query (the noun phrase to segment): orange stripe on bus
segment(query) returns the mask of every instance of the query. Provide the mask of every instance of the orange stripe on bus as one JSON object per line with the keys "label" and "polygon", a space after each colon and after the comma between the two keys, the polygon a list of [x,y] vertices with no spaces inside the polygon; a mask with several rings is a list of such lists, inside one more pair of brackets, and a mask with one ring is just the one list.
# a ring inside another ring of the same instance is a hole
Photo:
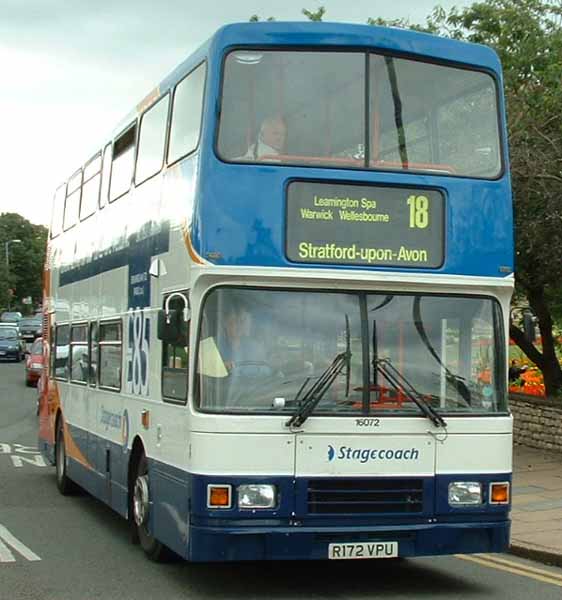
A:
{"label": "orange stripe on bus", "polygon": [[79,447],[75,442],[71,434],[67,424],[63,417],[64,438],[66,454],[84,466],[90,469],[94,469],[90,463],[83,454]]}
{"label": "orange stripe on bus", "polygon": [[186,226],[182,226],[182,232],[185,244],[188,252],[191,258],[195,263],[203,265],[208,263],[201,257],[198,254],[193,247],[191,241],[189,232]]}

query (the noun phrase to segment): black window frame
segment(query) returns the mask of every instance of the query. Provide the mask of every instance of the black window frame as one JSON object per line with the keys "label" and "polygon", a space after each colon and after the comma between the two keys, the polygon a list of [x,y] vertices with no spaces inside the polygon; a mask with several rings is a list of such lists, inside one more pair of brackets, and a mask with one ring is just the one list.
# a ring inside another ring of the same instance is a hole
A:
{"label": "black window frame", "polygon": [[[208,64],[205,58],[193,68],[179,81],[175,84],[171,98],[169,118],[168,134],[167,145],[165,155],[165,162],[168,167],[173,165],[193,154],[197,152],[200,146],[203,127],[204,115],[208,81]],[[201,106],[199,120],[199,128],[196,146],[191,150],[180,155],[172,160],[170,160],[170,150],[172,135],[173,117],[177,90],[180,85],[188,79],[196,70],[204,65],[205,70],[203,86],[203,91],[201,99]]]}
{"label": "black window frame", "polygon": [[[133,178],[134,186],[138,187],[151,179],[161,173],[166,163],[170,133],[171,123],[171,118],[173,102],[172,94],[168,91],[151,104],[140,116],[138,122],[137,144],[136,149]],[[140,146],[142,129],[144,120],[147,114],[161,102],[167,99],[168,103],[165,122],[164,141],[161,163],[159,169],[155,172],[141,180],[137,180],[137,171],[140,152]]]}
{"label": "black window frame", "polygon": [[[226,416],[231,415],[248,417],[271,416],[271,411],[248,411],[244,412],[224,410],[218,412],[201,407],[201,398],[200,379],[198,372],[199,356],[203,323],[203,313],[210,294],[222,289],[286,292],[308,292],[316,294],[344,294],[357,296],[362,304],[361,319],[365,325],[365,309],[368,296],[386,293],[380,290],[370,290],[363,288],[341,290],[309,287],[297,288],[289,286],[271,287],[263,285],[219,284],[207,289],[200,301],[200,310],[198,318],[194,352],[193,387],[192,405],[194,411],[201,414]],[[459,292],[414,290],[406,291],[391,291],[387,292],[394,296],[411,296],[449,298],[453,301],[457,298],[477,299],[490,301],[492,308],[492,320],[497,329],[497,345],[498,353],[494,362],[494,377],[501,379],[507,384],[507,363],[505,349],[506,331],[504,325],[503,308],[499,299],[491,294],[463,294]],[[396,418],[411,418],[413,413],[387,414],[383,411],[371,411],[367,391],[369,387],[365,382],[370,382],[369,347],[368,333],[368,323],[362,332],[363,372],[363,400],[360,412],[343,414],[313,412],[313,416],[333,418],[360,418],[364,417],[375,418],[383,417]],[[503,398],[505,409],[490,413],[455,412],[439,411],[440,415],[445,418],[464,417],[477,419],[482,418],[495,418],[509,416],[509,396],[506,387]],[[414,416],[424,417],[421,412]]]}
{"label": "black window frame", "polygon": [[[83,169],[79,167],[71,176],[68,180],[66,188],[66,194],[64,203],[64,207],[62,228],[63,232],[68,231],[77,225],[80,221],[80,208],[82,195],[83,173]],[[76,193],[78,193],[77,210],[76,220],[71,224],[67,226],[65,224],[66,220],[68,199]],[[71,188],[70,183],[77,175],[80,175],[80,184],[74,188]]]}
{"label": "black window frame", "polygon": [[[472,65],[453,60],[440,59],[426,55],[422,56],[404,52],[368,47],[354,47],[344,48],[321,46],[267,46],[235,45],[224,50],[221,62],[218,98],[218,117],[215,123],[213,146],[214,156],[221,162],[225,164],[243,165],[251,167],[262,166],[302,168],[307,169],[337,169],[368,173],[383,173],[407,175],[434,176],[476,180],[481,181],[498,181],[506,175],[506,140],[507,132],[502,120],[505,112],[505,101],[501,102],[500,84],[499,75],[493,69],[478,65]],[[366,72],[365,87],[364,128],[365,152],[364,165],[360,167],[348,165],[313,164],[246,161],[224,158],[219,151],[219,143],[222,109],[224,98],[225,69],[228,56],[232,53],[241,51],[252,52],[296,52],[339,53],[356,53],[365,55]],[[371,118],[370,101],[370,56],[377,56],[414,61],[420,63],[481,73],[489,76],[493,83],[496,100],[496,116],[498,132],[498,144],[500,168],[497,175],[493,177],[480,177],[441,172],[437,173],[428,170],[410,169],[406,170],[387,168],[377,168],[368,166],[371,159],[369,150]]]}
{"label": "black window frame", "polygon": [[[98,338],[98,362],[97,381],[98,389],[117,392],[121,392],[123,385],[123,326],[122,319],[110,319],[108,320],[99,321]],[[105,385],[102,384],[102,371],[101,366],[102,348],[108,346],[117,346],[120,348],[119,357],[119,386],[118,388]],[[104,326],[118,325],[119,339],[120,340],[102,341],[102,332]]]}
{"label": "black window frame", "polygon": [[[50,226],[50,239],[54,239],[63,233],[64,215],[66,201],[67,185],[67,181],[57,186],[53,200],[51,217]],[[58,207],[61,209],[60,215],[60,219],[59,228],[55,233],[53,229],[54,219],[57,209],[57,203],[62,203],[62,206]],[[62,196],[57,199],[57,195],[59,192],[59,190],[63,190]]]}
{"label": "black window frame", "polygon": [[[109,202],[109,196],[111,177],[113,157],[113,142],[108,142],[104,147],[102,151],[101,177],[100,190],[98,201],[99,210],[103,210]],[[109,162],[107,169],[107,174],[104,170],[106,155]]]}
{"label": "black window frame", "polygon": [[[133,188],[137,149],[138,149],[138,119],[134,119],[115,137],[112,143],[111,156],[111,165],[108,189],[108,203],[110,204],[115,202],[128,193]],[[115,148],[123,138],[128,135],[133,130],[133,159],[128,188],[120,193],[120,194],[113,197],[111,192],[113,179],[115,170],[114,165],[115,160],[125,153],[129,147],[128,145],[116,155]]]}
{"label": "black window frame", "polygon": [[[78,322],[70,324],[69,341],[69,360],[68,364],[69,378],[70,383],[77,384],[83,386],[87,386],[88,382],[87,380],[78,380],[72,378],[73,368],[73,348],[76,346],[80,346],[88,348],[88,326],[87,322]],[[85,329],[85,341],[73,341],[73,335],[74,331],[81,328]],[[87,351],[86,353],[88,356],[88,373],[89,371],[89,355]]]}
{"label": "black window frame", "polygon": [[[82,222],[94,215],[97,211],[99,206],[99,200],[101,192],[102,178],[101,176],[103,163],[102,154],[101,150],[100,150],[86,162],[83,168],[82,188],[79,211],[79,222]],[[94,204],[93,211],[82,217],[82,210],[85,186],[99,174],[99,181],[96,201]],[[86,171],[90,165],[96,161],[99,158],[99,170],[86,178]]]}
{"label": "black window frame", "polygon": [[[53,378],[58,381],[68,382],[70,374],[69,364],[70,358],[70,323],[58,323],[54,326],[55,330],[54,343],[54,349],[53,356],[54,354],[53,365]],[[64,327],[68,327],[68,354],[66,358],[65,368],[66,370],[66,377],[62,377],[56,374],[57,367],[56,363],[57,359],[57,352],[59,337],[59,330]]]}
{"label": "black window frame", "polygon": [[[170,404],[186,405],[189,392],[189,373],[190,353],[191,315],[187,324],[186,338],[187,356],[186,358],[187,362],[185,377],[185,397],[181,398],[165,395],[164,390],[165,369],[183,371],[184,369],[175,369],[170,367],[166,367],[166,363],[168,358],[167,350],[169,346],[178,347],[178,345],[168,343],[162,340],[160,377],[161,385],[161,396],[163,401]],[[177,290],[171,292],[167,292],[163,298],[163,306],[168,298],[175,293],[180,293],[189,299],[189,289]],[[179,297],[176,301],[180,302]],[[169,303],[172,305],[173,301]]]}
{"label": "black window frame", "polygon": [[[88,387],[95,388],[98,386],[99,364],[99,322],[97,321],[90,321],[88,325],[88,330],[87,334],[88,338],[88,363],[89,367],[88,378]],[[93,330],[96,329],[96,346],[94,352],[93,343]],[[95,359],[96,371],[93,376],[92,369],[93,362],[92,359],[95,352]]]}

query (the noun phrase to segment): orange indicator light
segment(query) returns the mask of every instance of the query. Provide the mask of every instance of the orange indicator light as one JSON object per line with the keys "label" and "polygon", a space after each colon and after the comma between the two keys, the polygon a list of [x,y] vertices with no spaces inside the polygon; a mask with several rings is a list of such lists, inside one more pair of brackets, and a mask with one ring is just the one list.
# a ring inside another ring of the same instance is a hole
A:
{"label": "orange indicator light", "polygon": [[211,507],[226,508],[230,508],[231,504],[231,486],[227,485],[210,485],[208,488],[208,506]]}
{"label": "orange indicator light", "polygon": [[492,483],[490,491],[490,503],[495,504],[509,504],[509,482],[504,482],[502,483]]}

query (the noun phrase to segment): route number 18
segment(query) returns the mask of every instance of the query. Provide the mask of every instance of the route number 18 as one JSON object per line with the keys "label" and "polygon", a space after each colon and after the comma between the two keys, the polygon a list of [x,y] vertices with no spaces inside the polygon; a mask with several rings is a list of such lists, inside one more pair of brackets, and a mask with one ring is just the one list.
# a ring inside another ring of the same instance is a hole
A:
{"label": "route number 18", "polygon": [[427,227],[429,223],[429,201],[427,197],[422,195],[418,196],[412,195],[407,199],[407,203],[410,209],[409,227],[423,229]]}

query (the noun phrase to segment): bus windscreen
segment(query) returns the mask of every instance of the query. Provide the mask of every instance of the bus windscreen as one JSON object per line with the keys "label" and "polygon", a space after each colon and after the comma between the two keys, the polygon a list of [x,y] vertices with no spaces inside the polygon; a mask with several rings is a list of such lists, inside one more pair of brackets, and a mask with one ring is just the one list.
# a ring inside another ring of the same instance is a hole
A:
{"label": "bus windscreen", "polygon": [[238,50],[229,53],[225,61],[218,154],[228,162],[259,162],[326,167],[416,171],[491,179],[501,174],[501,158],[496,86],[493,77],[483,72],[408,59],[357,52],[253,51]]}
{"label": "bus windscreen", "polygon": [[490,298],[421,294],[363,293],[336,293],[288,290],[245,289],[225,287],[211,291],[203,307],[197,362],[198,406],[204,412],[293,414],[300,406],[303,397],[342,353],[346,354],[345,368],[338,369],[313,413],[346,416],[372,414],[419,415],[420,409],[411,392],[440,414],[482,415],[506,412],[502,321],[499,305]]}

